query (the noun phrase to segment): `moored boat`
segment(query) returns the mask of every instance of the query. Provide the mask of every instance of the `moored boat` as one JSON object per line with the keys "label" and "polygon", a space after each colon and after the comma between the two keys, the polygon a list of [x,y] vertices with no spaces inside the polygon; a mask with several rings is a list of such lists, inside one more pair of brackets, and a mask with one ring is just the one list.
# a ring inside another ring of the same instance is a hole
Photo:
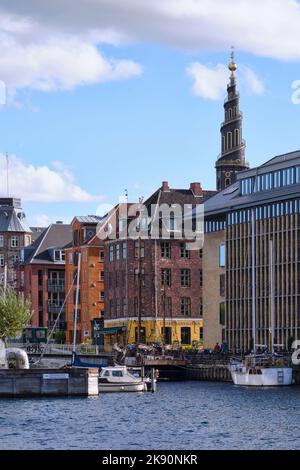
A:
{"label": "moored boat", "polygon": [[112,367],[106,367],[102,368],[99,379],[99,392],[140,392],[147,391],[148,389],[146,381],[142,377],[138,377],[132,374],[128,371],[126,366],[116,366]]}
{"label": "moored boat", "polygon": [[284,358],[278,358],[274,356],[261,356],[253,355],[251,356],[247,356],[243,362],[231,363],[229,367],[234,384],[242,386],[270,387],[279,386],[290,386],[292,383],[292,369],[284,360]]}

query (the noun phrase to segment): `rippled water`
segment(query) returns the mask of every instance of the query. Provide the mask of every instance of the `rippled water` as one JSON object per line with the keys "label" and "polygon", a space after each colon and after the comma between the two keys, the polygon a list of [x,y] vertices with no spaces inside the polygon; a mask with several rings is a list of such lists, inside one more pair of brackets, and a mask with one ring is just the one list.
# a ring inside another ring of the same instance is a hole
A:
{"label": "rippled water", "polygon": [[244,449],[300,449],[300,388],[272,389],[259,389],[237,388],[229,384],[217,384],[197,382],[167,383],[158,384],[157,394],[108,394],[93,398],[67,399],[34,399],[0,400],[0,449]]}

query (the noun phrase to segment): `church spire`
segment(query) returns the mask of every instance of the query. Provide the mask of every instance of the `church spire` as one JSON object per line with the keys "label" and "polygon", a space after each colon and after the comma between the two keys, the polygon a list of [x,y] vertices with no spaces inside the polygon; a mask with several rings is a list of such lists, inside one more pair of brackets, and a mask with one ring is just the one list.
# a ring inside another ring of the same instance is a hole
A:
{"label": "church spire", "polygon": [[217,180],[217,189],[222,190],[236,181],[236,176],[238,172],[248,169],[249,167],[245,159],[245,142],[242,137],[242,128],[243,116],[239,108],[240,96],[236,88],[236,75],[237,65],[235,61],[235,55],[234,46],[231,49],[231,60],[228,66],[230,73],[230,80],[227,87],[227,98],[224,103],[225,119],[221,127],[222,145],[221,154],[216,164]]}

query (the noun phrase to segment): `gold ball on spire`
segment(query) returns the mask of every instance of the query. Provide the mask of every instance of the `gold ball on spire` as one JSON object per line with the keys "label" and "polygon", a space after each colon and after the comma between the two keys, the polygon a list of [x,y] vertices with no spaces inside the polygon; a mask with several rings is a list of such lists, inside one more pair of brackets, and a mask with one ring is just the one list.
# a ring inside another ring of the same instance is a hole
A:
{"label": "gold ball on spire", "polygon": [[236,63],[235,62],[231,62],[228,67],[229,69],[232,73],[236,71],[237,69],[238,68]]}
{"label": "gold ball on spire", "polygon": [[231,48],[231,61],[228,67],[232,74],[234,74],[234,73],[237,69],[238,68],[236,63],[235,62],[235,50],[233,45]]}

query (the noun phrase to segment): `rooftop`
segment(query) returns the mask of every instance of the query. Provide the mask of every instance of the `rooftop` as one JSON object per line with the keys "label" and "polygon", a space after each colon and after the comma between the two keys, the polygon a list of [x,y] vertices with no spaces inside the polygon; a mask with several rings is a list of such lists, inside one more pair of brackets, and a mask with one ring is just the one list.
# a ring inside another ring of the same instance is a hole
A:
{"label": "rooftop", "polygon": [[70,242],[72,238],[72,234],[71,225],[67,224],[51,224],[48,228],[43,231],[33,244],[25,248],[24,253],[24,264],[49,264],[54,263],[53,256],[53,249],[64,249],[66,245]]}

